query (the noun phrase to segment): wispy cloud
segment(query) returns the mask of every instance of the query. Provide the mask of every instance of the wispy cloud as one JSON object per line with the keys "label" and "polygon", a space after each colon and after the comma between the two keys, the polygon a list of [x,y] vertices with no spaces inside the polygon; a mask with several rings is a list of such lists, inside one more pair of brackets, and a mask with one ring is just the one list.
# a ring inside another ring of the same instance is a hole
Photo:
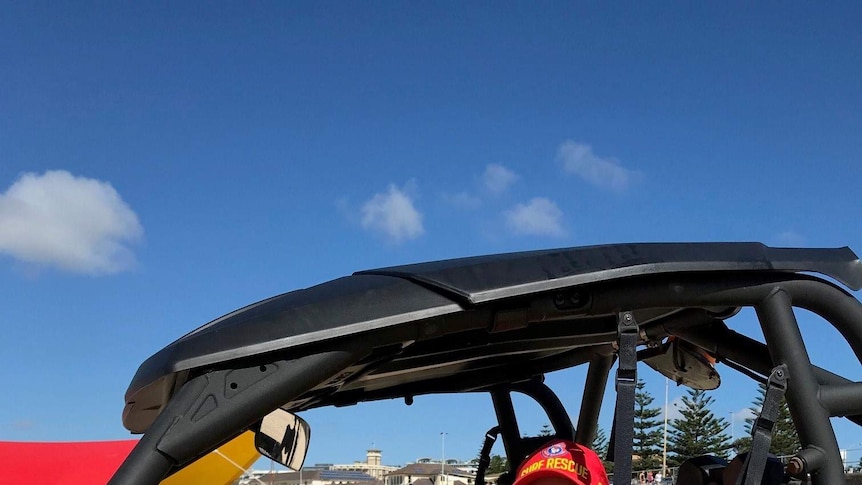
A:
{"label": "wispy cloud", "polygon": [[0,196],[0,251],[24,262],[54,267],[73,272],[89,274],[104,274],[115,273],[129,268],[135,263],[134,255],[128,245],[142,237],[143,231],[137,216],[108,182],[74,176],[66,171],[49,171],[41,175],[30,173],[24,174]]}
{"label": "wispy cloud", "polygon": [[803,247],[806,243],[805,237],[793,230],[789,230],[781,233],[776,236],[775,239],[779,245],[789,247]]}
{"label": "wispy cloud", "polygon": [[563,214],[554,202],[544,197],[537,197],[532,199],[526,204],[518,204],[513,208],[504,212],[507,226],[516,234],[521,235],[552,236],[557,237],[565,235],[561,222]]}
{"label": "wispy cloud", "polygon": [[406,189],[401,189],[391,184],[386,192],[376,194],[364,204],[361,210],[361,226],[366,229],[380,233],[394,243],[399,243],[403,241],[416,238],[424,233],[423,216],[416,208],[409,194],[410,183]]}
{"label": "wispy cloud", "polygon": [[733,413],[733,421],[736,426],[744,425],[747,419],[757,419],[757,414],[750,408],[744,408],[740,410]]}
{"label": "wispy cloud", "polygon": [[590,145],[568,140],[561,144],[558,150],[557,158],[562,164],[565,171],[576,175],[598,187],[612,190],[618,192],[622,192],[626,190],[641,178],[640,172],[628,169],[620,165],[618,161],[612,158],[605,158],[595,155]]}
{"label": "wispy cloud", "polygon": [[499,194],[506,191],[509,187],[517,181],[519,177],[516,173],[500,164],[488,164],[481,177],[482,184],[488,191],[494,194]]}
{"label": "wispy cloud", "polygon": [[479,197],[465,191],[454,194],[443,193],[440,198],[446,203],[460,209],[465,209],[470,210],[478,208],[482,205],[482,201]]}
{"label": "wispy cloud", "polygon": [[25,430],[30,429],[34,427],[34,423],[30,420],[26,419],[22,419],[12,423],[12,428],[15,430]]}
{"label": "wispy cloud", "polygon": [[486,201],[487,195],[499,196],[508,190],[520,177],[513,171],[500,164],[488,164],[478,179],[479,186],[476,194],[469,191],[463,191],[455,194],[445,193],[441,194],[441,200],[445,203],[456,208],[466,210],[473,210],[482,206]]}
{"label": "wispy cloud", "polygon": [[726,419],[728,426],[725,432],[729,435],[732,434],[735,440],[736,439],[746,436],[746,427],[747,425],[746,420],[750,419],[754,421],[757,417],[757,415],[751,408],[745,408],[732,413],[732,420]]}

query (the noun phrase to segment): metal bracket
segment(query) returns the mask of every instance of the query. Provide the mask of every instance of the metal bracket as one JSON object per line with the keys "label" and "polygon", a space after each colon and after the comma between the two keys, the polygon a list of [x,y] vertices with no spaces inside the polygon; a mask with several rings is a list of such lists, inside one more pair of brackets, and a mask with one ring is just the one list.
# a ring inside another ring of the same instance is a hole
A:
{"label": "metal bracket", "polygon": [[781,401],[787,388],[787,381],[789,377],[787,366],[783,364],[773,369],[768,379],[761,412],[752,425],[752,445],[749,453],[745,460],[742,471],[737,479],[737,485],[742,485],[744,476],[744,485],[760,485],[763,475],[771,442],[774,427],[779,415]]}

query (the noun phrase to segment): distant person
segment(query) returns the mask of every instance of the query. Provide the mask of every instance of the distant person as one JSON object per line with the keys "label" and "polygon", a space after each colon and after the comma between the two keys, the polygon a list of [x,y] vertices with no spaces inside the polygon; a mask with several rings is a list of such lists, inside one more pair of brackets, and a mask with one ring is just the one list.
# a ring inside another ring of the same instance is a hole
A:
{"label": "distant person", "polygon": [[641,471],[638,476],[638,483],[641,485],[646,485],[646,476],[644,472],[642,471]]}
{"label": "distant person", "polygon": [[652,471],[648,471],[647,474],[647,483],[651,485],[654,483],[654,476]]}
{"label": "distant person", "polygon": [[610,485],[603,465],[597,454],[588,447],[567,440],[556,440],[548,443],[527,457],[518,468],[513,485]]}
{"label": "distant person", "polygon": [[663,476],[661,472],[662,471],[660,471],[655,474],[655,482],[660,485],[661,485]]}

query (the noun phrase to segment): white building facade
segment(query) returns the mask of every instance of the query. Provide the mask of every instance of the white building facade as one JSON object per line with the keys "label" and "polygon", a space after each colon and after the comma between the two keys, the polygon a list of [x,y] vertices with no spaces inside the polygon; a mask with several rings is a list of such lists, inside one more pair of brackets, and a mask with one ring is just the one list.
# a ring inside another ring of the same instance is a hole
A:
{"label": "white building facade", "polygon": [[331,470],[349,471],[362,472],[378,480],[382,480],[385,475],[398,469],[399,467],[382,465],[382,452],[378,449],[368,449],[366,456],[366,462],[356,462],[352,464],[335,464],[330,466]]}

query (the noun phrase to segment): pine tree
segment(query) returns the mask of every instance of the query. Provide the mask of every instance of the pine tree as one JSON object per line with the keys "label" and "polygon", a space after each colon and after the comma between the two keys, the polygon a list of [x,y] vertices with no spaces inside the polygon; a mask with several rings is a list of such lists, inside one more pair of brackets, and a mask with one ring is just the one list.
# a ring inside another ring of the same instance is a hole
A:
{"label": "pine tree", "polygon": [[607,448],[609,443],[608,438],[606,433],[603,429],[599,428],[591,444],[591,448],[598,454],[601,456],[607,454]]}
{"label": "pine tree", "polygon": [[538,436],[543,437],[549,437],[553,435],[553,433],[549,425],[548,424],[544,424],[540,430]]}
{"label": "pine tree", "polygon": [[661,427],[662,422],[657,418],[663,410],[659,407],[653,408],[649,407],[655,399],[649,393],[644,390],[645,384],[642,380],[638,380],[635,396],[635,405],[633,437],[633,455],[638,458],[633,460],[633,470],[643,470],[660,468],[662,459],[662,450],[661,446],[663,438]]}
{"label": "pine tree", "polygon": [[689,389],[687,395],[682,398],[681,419],[673,419],[669,433],[668,450],[671,455],[670,461],[676,465],[689,458],[703,455],[712,454],[727,459],[731,446],[729,436],[723,432],[728,428],[728,423],[722,418],[717,418],[709,408],[713,401],[712,397],[706,395],[705,391]]}
{"label": "pine tree", "polygon": [[613,473],[614,463],[606,460],[608,452],[609,440],[604,430],[600,428],[597,432],[595,437],[592,442],[591,447],[601,459],[607,473]]}
{"label": "pine tree", "polygon": [[504,472],[508,470],[508,460],[499,455],[495,454],[490,457],[490,463],[487,470],[486,474],[493,474],[500,473]]}
{"label": "pine tree", "polygon": [[732,449],[736,451],[737,453],[741,453],[750,450],[752,441],[752,437],[750,436],[745,436],[735,439],[731,444]]}
{"label": "pine tree", "polygon": [[[776,455],[781,456],[793,455],[802,447],[786,401],[783,397],[780,403],[778,416],[773,431],[770,447],[770,452]],[[745,429],[748,436],[741,438],[733,443],[738,450],[744,451],[749,449],[751,445],[751,434],[753,424],[756,418],[751,417],[746,419]],[[754,417],[759,415],[761,409],[765,398],[766,386],[761,384],[759,389],[760,394],[753,402],[754,406],[750,408]]]}

